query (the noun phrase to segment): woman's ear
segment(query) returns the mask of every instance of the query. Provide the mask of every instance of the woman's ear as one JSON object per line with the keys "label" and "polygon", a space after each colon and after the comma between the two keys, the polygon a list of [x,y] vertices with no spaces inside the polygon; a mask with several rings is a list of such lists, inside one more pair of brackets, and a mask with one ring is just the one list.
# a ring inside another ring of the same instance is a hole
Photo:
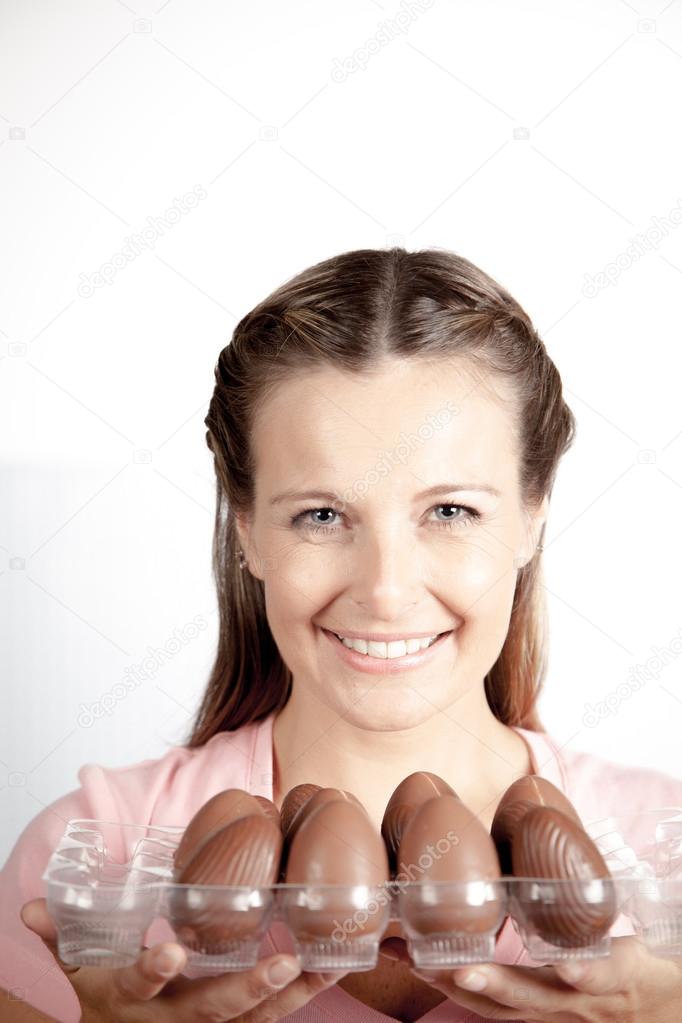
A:
{"label": "woman's ear", "polygon": [[236,514],[235,519],[235,526],[238,538],[239,545],[245,556],[247,567],[252,558],[251,523],[244,517]]}
{"label": "woman's ear", "polygon": [[549,510],[549,497],[545,494],[541,502],[536,507],[524,507],[524,531],[521,545],[517,555],[514,560],[515,567],[520,568],[526,566],[538,552],[537,548]]}

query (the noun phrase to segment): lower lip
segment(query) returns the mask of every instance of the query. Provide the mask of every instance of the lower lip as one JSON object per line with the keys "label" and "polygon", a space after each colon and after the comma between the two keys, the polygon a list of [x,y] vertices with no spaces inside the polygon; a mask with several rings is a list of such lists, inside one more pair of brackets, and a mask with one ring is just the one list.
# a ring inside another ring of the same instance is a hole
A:
{"label": "lower lip", "polygon": [[378,658],[362,654],[345,646],[334,633],[321,628],[321,631],[331,643],[338,656],[347,664],[354,669],[375,675],[392,674],[421,667],[429,662],[453,637],[453,631],[443,634],[429,647],[416,653],[394,658]]}

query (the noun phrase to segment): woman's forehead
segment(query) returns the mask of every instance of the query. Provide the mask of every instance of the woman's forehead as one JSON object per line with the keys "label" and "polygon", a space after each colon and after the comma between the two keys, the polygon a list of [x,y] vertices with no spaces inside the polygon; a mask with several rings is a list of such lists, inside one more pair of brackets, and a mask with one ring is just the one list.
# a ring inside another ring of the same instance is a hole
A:
{"label": "woman's forehead", "polygon": [[488,381],[477,387],[470,376],[449,367],[439,375],[432,367],[417,367],[415,371],[354,379],[339,373],[315,373],[283,383],[261,409],[252,440],[258,475],[267,477],[271,491],[281,484],[289,487],[294,476],[302,486],[342,485],[345,479],[373,472],[384,479],[390,471],[394,487],[418,491],[438,481],[480,482],[502,489],[516,480],[516,439],[512,409],[492,396]]}

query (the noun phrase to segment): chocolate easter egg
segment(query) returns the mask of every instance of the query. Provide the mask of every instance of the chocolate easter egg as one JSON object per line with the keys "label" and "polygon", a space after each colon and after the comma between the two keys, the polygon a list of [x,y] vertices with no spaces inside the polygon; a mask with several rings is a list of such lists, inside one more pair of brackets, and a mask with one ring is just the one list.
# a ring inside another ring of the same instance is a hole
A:
{"label": "chocolate easter egg", "polygon": [[196,849],[210,833],[241,817],[253,814],[262,815],[262,809],[256,798],[240,788],[231,788],[218,793],[210,799],[196,812],[187,825],[174,855],[174,873],[182,871]]}
{"label": "chocolate easter egg", "polygon": [[320,806],[326,803],[338,800],[352,802],[364,810],[357,798],[348,792],[335,788],[320,788],[303,804],[292,818],[287,829],[285,837],[286,843],[290,845],[296,833],[309,814],[314,812]]}
{"label": "chocolate easter egg", "polygon": [[294,787],[288,791],[282,803],[280,811],[282,830],[285,835],[287,834],[291,821],[298,811],[316,792],[320,790],[321,786],[313,783],[303,783]]}
{"label": "chocolate easter egg", "polygon": [[345,934],[349,930],[342,925],[351,919],[354,937],[382,931],[385,925],[385,913],[375,912],[359,917],[351,886],[376,886],[388,881],[388,864],[386,851],[381,837],[364,809],[354,801],[338,799],[322,803],[302,821],[291,842],[286,873],[286,882],[293,885],[317,886],[342,885],[348,887],[315,894],[316,910],[311,913],[302,907],[289,914],[288,923],[301,941],[329,937],[340,927]]}
{"label": "chocolate easter egg", "polygon": [[242,885],[252,887],[266,886],[275,883],[277,873],[282,842],[281,830],[260,812],[239,818],[211,833],[195,848],[194,853],[179,872],[175,880],[181,884],[204,885]]}
{"label": "chocolate easter egg", "polygon": [[270,819],[281,829],[281,821],[280,812],[274,803],[270,799],[256,794],[253,798],[257,801],[262,811],[266,817]]}
{"label": "chocolate easter egg", "polygon": [[542,882],[534,886],[540,897],[524,902],[523,910],[537,932],[544,940],[561,947],[579,947],[606,934],[617,916],[617,909],[613,884],[589,885],[593,881],[608,880],[610,876],[606,863],[592,839],[572,817],[553,807],[536,806],[526,812],[514,829],[511,851],[514,877],[544,879],[546,892],[542,895]]}
{"label": "chocolate easter egg", "polygon": [[528,810],[535,806],[549,806],[560,810],[580,824],[580,819],[574,807],[563,793],[549,781],[538,775],[528,775],[516,780],[504,793],[499,801],[491,827],[491,835],[496,846],[500,862],[502,873],[508,875],[512,873],[511,846],[514,831],[518,823]]}
{"label": "chocolate easter egg", "polygon": [[285,836],[288,831],[291,821],[305,803],[317,792],[319,792],[322,787],[311,782],[306,782],[302,785],[295,785],[285,795],[280,808],[279,813],[282,823],[282,832]]}
{"label": "chocolate easter egg", "polygon": [[349,801],[354,802],[364,810],[357,798],[350,793],[336,788],[323,788],[317,787],[317,791],[314,792],[301,802],[296,812],[289,819],[288,827],[284,833],[284,841],[280,868],[282,880],[285,876],[290,846],[294,836],[309,813],[313,812],[322,804],[336,800]]}
{"label": "chocolate easter egg", "polygon": [[396,788],[387,803],[382,822],[381,831],[387,849],[391,873],[395,872],[399,845],[407,823],[420,805],[437,795],[445,794],[456,795],[453,789],[440,777],[430,772],[420,771],[407,776]]}
{"label": "chocolate easter egg", "polygon": [[[503,918],[504,901],[502,889],[495,885],[462,885],[453,882],[498,882],[500,877],[499,862],[494,844],[484,825],[456,795],[443,794],[426,801],[416,811],[406,825],[399,848],[396,881],[407,886],[401,896],[401,914],[404,910],[410,929],[422,935],[447,932],[484,933],[498,927]],[[452,882],[451,886],[441,885],[429,890],[429,882]],[[419,881],[419,887],[409,885]]]}
{"label": "chocolate easter egg", "polygon": [[[281,829],[259,810],[256,814],[239,818],[211,833],[201,842],[174,881],[177,885],[242,886],[249,888],[264,888],[275,883],[278,873],[282,839]],[[175,896],[171,890],[171,921],[179,938],[191,947],[207,949],[215,944],[248,936],[262,919],[262,912],[234,893],[196,891],[193,896],[186,890],[176,889]]]}

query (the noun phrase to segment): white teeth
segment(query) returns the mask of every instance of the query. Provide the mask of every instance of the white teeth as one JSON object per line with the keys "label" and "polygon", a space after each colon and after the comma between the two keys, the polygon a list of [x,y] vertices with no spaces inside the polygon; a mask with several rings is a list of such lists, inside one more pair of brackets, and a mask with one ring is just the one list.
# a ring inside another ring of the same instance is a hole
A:
{"label": "white teeth", "polygon": [[419,639],[415,638],[404,641],[392,641],[387,643],[363,640],[357,640],[342,638],[341,642],[348,648],[372,657],[390,659],[404,656],[425,649],[431,645],[439,637],[435,636]]}

